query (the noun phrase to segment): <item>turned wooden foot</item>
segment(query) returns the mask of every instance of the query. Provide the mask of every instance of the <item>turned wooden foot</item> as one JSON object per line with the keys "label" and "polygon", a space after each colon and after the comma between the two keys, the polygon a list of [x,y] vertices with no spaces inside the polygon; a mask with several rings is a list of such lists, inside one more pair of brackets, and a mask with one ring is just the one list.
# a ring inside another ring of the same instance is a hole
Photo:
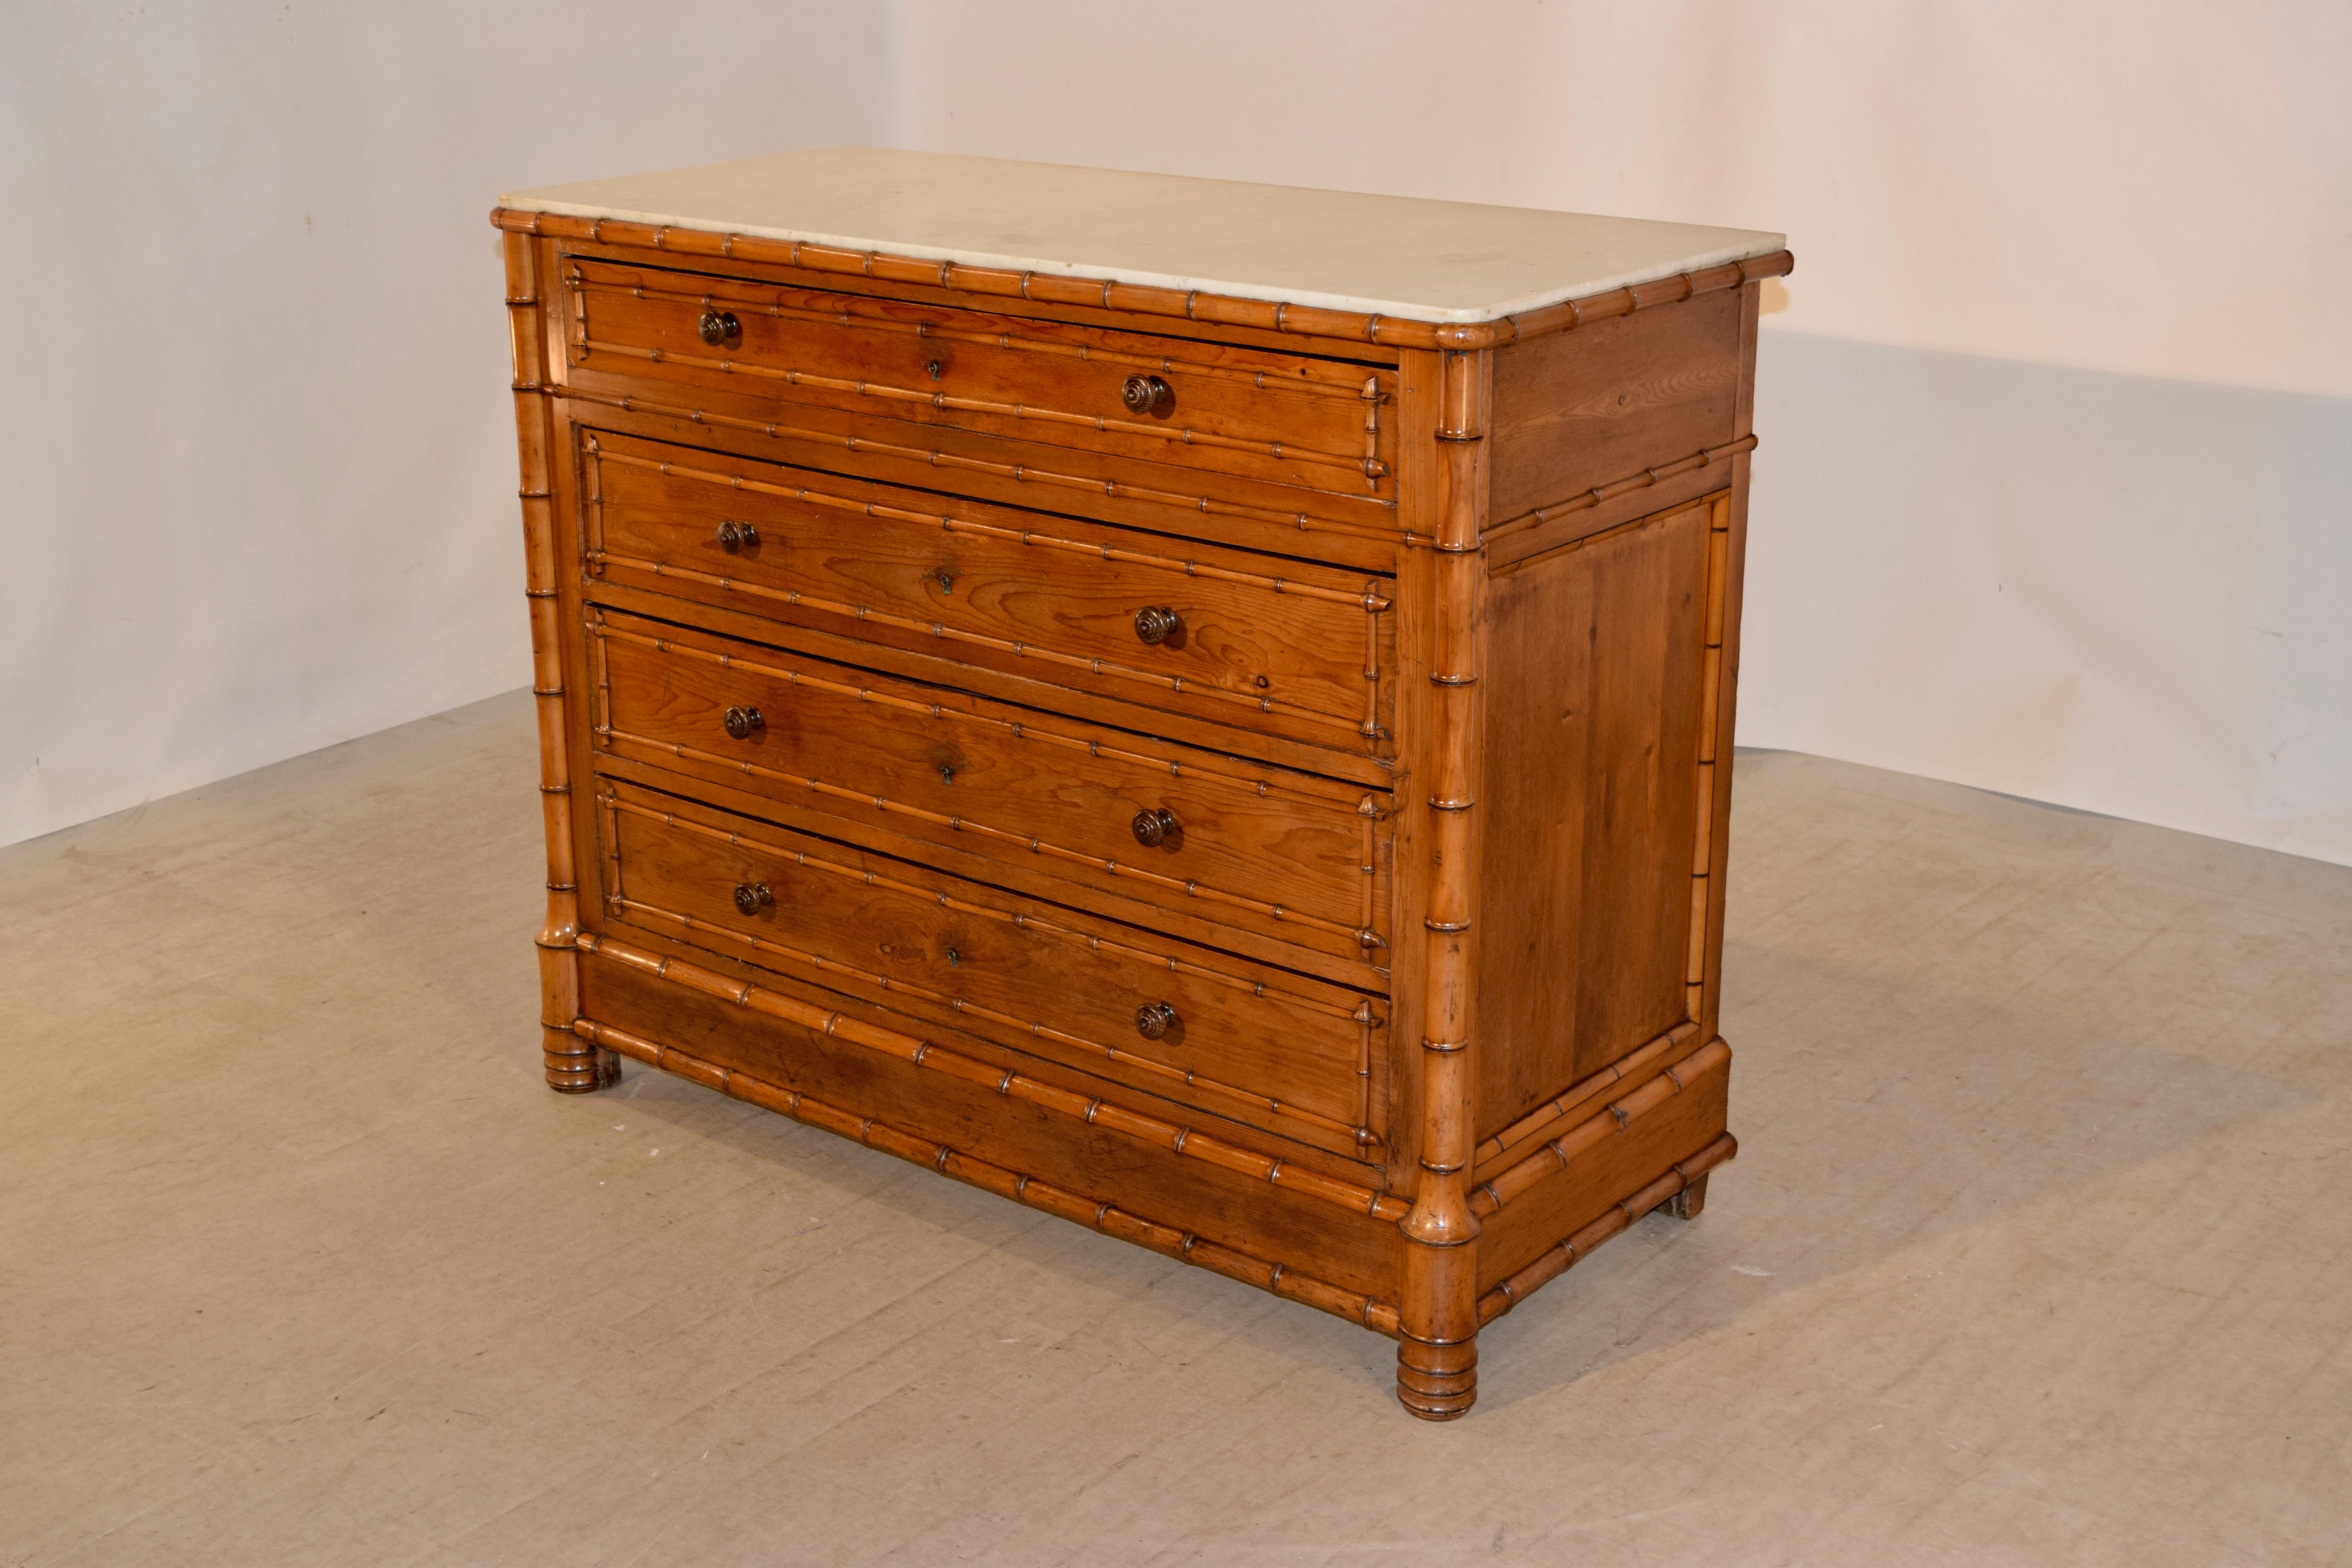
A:
{"label": "turned wooden foot", "polygon": [[1658,1205],[1657,1211],[1685,1220],[1696,1218],[1703,1210],[1706,1200],[1708,1174],[1701,1173],[1680,1192]]}
{"label": "turned wooden foot", "polygon": [[584,1093],[598,1090],[617,1082],[621,1075],[618,1055],[598,1047],[566,1029],[543,1025],[543,1058],[546,1080],[550,1088],[563,1093]]}
{"label": "turned wooden foot", "polygon": [[1475,1401],[1476,1352],[1475,1338],[1457,1344],[1439,1345],[1400,1338],[1396,1384],[1400,1402],[1414,1415],[1432,1421],[1450,1421],[1466,1413]]}

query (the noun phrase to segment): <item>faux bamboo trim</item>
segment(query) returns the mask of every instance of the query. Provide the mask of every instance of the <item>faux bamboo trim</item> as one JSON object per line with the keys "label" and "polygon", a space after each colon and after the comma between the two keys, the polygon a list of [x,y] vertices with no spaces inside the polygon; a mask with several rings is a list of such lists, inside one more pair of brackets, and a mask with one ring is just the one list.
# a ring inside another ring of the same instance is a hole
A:
{"label": "faux bamboo trim", "polygon": [[[928,342],[973,344],[1023,353],[1234,383],[1255,390],[1351,401],[1387,401],[1378,374],[1360,381],[1361,368],[1300,358],[1286,374],[1163,354],[1124,352],[1097,343],[1068,343],[1014,331],[981,331],[944,324],[936,320],[907,318],[913,308],[901,301],[740,279],[706,279],[715,286],[699,292],[588,278],[575,258],[565,279],[572,292],[604,293],[704,306],[719,303],[756,306],[773,319],[809,321],[913,337]],[[625,263],[591,258],[596,265],[640,277],[649,275]],[[945,307],[937,312],[971,320],[971,313]],[[819,305],[781,303],[785,298],[823,302]]]}
{"label": "faux bamboo trim", "polygon": [[1477,1303],[1481,1326],[1505,1314],[1543,1285],[1581,1260],[1601,1243],[1629,1228],[1633,1222],[1675,1197],[1717,1166],[1737,1156],[1738,1142],[1727,1132],[1696,1154],[1686,1158],[1580,1229],[1553,1246],[1533,1262],[1491,1289]]}
{"label": "faux bamboo trim", "polygon": [[1720,495],[1709,503],[1700,721],[1696,761],[1696,820],[1691,903],[1687,925],[1685,989],[1687,1016],[1695,1021],[1706,1016],[1706,966],[1710,937],[1710,876],[1715,792],[1722,736],[1718,733],[1729,568],[1730,500]]}
{"label": "faux bamboo trim", "polygon": [[[1176,444],[1236,451],[1283,461],[1348,469],[1375,482],[1390,474],[1390,466],[1375,458],[1327,452],[1278,441],[1258,441],[1182,426],[1169,426],[1032,405],[1005,403],[877,382],[830,376],[806,370],[613,343],[583,335],[576,342],[575,362],[601,353],[655,363],[677,363],[731,375],[742,375],[902,404],[919,404],[937,409],[1053,424]],[[614,293],[657,297],[643,290],[611,289]],[[583,293],[594,291],[576,282],[572,287]]]}
{"label": "faux bamboo trim", "polygon": [[1617,497],[1656,485],[1661,481],[1756,448],[1759,440],[1752,433],[1734,440],[1602,485],[1557,502],[1548,504],[1484,530],[1480,542],[1489,542],[1580,510],[1594,509]]}
{"label": "faux bamboo trim", "polygon": [[881,989],[952,1008],[956,1013],[1022,1029],[1037,1037],[1073,1047],[1115,1066],[1129,1068],[1184,1088],[1205,1100],[1223,1102],[1227,1110],[1301,1125],[1325,1146],[1336,1140],[1364,1146],[1378,1145],[1366,1129],[1292,1106],[1137,1053],[1097,1042],[929,988],[859,969],[793,946],[634,899],[617,896],[607,899],[607,906],[617,914],[674,924],[704,947],[723,940],[832,975],[871,984]]}
{"label": "faux bamboo trim", "polygon": [[[1328,1140],[1337,1137],[1359,1149],[1377,1147],[1382,1141],[1369,1126],[1370,1106],[1360,1100],[1357,1123],[1349,1123],[1141,1055],[986,1006],[967,998],[860,968],[758,935],[625,896],[616,862],[605,905],[614,911],[674,923],[704,938],[729,941],[813,968],[950,1008],[959,1014],[984,1018],[1189,1088],[1257,1115],[1298,1123]],[[1293,1010],[1352,1022],[1365,1035],[1381,1024],[1368,997],[1352,1011],[1175,958],[1071,930],[1040,918],[969,902],[656,810],[606,794],[599,802],[605,811],[658,820],[668,827],[794,861],[812,869],[1095,951],[1108,951],[1150,963],[1154,967],[1198,978]]]}
{"label": "faux bamboo trim", "polygon": [[[989,474],[1024,484],[1034,483],[1174,508],[1185,511],[1265,523],[1309,533],[1327,532],[1355,539],[1427,544],[1428,537],[1388,528],[1318,516],[1304,510],[1286,511],[1228,501],[1206,495],[1188,495],[1117,480],[1066,474],[1029,465],[995,462],[930,448],[908,447],[861,435],[845,436],[827,430],[709,412],[698,407],[669,404],[635,395],[614,395],[568,385],[559,391],[566,399],[693,423],[826,445],[857,452],[872,452],[950,469]],[[1394,501],[1366,498],[1368,504],[1393,510]]]}
{"label": "faux bamboo trim", "polygon": [[1149,963],[1154,967],[1199,978],[1232,990],[1303,1012],[1360,1022],[1371,1005],[1369,998],[1352,1008],[1272,988],[1265,984],[1168,954],[1059,926],[1047,920],[959,899],[782,845],[770,844],[742,833],[713,827],[689,818],[610,796],[605,803],[614,811],[660,822],[666,826],[772,857],[863,886],[889,890],[951,910],[1097,951],[1114,952]]}
{"label": "faux bamboo trim", "polygon": [[1396,1308],[1297,1271],[1286,1264],[1273,1263],[1087,1197],[772,1083],[701,1059],[637,1035],[583,1017],[573,1027],[583,1039],[736,1098],[1026,1205],[1394,1337]]}
{"label": "faux bamboo trim", "polygon": [[[1008,829],[894,800],[875,792],[821,781],[751,761],[622,731],[603,717],[596,731],[608,746],[619,742],[799,787],[813,793],[1026,848],[1040,856],[1090,867],[1207,902],[1249,910],[1279,923],[1295,924],[1349,938],[1369,952],[1387,946],[1364,910],[1364,922],[1353,925],[1056,845],[1035,833]],[[1337,804],[1328,797],[1289,789],[1265,779],[1249,779],[1069,738],[1029,725],[912,700],[727,653],[714,653],[664,638],[624,631],[592,619],[591,636],[647,647],[667,656],[681,657],[811,687],[938,721],[961,721],[995,730],[1018,740],[1034,741],[1147,765],[1173,776],[1202,779],[1244,789],[1260,798],[1275,794],[1295,795],[1327,809]],[[1375,820],[1382,815],[1373,795],[1366,795],[1354,809],[1357,815]],[[1366,876],[1375,871],[1367,846]]]}
{"label": "faux bamboo trim", "polygon": [[1391,1222],[1403,1218],[1410,1206],[1391,1195],[1298,1167],[1171,1122],[1026,1077],[930,1042],[677,960],[635,948],[590,931],[580,936],[580,948],[759,1013],[786,1020],[814,1032],[974,1083],[1103,1129],[1147,1146],[1200,1161],[1354,1212]]}
{"label": "faux bamboo trim", "polygon": [[593,549],[584,558],[595,571],[615,566],[660,578],[682,580],[796,606],[803,606],[935,637],[942,640],[989,647],[1024,658],[1188,695],[1360,735],[1360,721],[1267,698],[1256,697],[1186,680],[1185,677],[1138,668],[1097,657],[1077,655],[904,616],[787,588],[782,589],[676,564]]}
{"label": "faux bamboo trim", "polygon": [[490,222],[505,230],[703,257],[719,257],[945,288],[970,293],[1083,306],[1406,348],[1483,349],[1788,273],[1794,259],[1787,250],[1620,289],[1480,323],[1439,323],[1094,279],[1040,275],[1034,272],[924,259],[801,241],[773,240],[726,231],[497,208]]}
{"label": "faux bamboo trim", "polygon": [[610,1083],[618,1065],[592,1046],[583,1049],[568,1032],[568,1020],[578,1013],[578,902],[567,746],[568,728],[557,601],[556,533],[549,461],[551,441],[551,404],[543,389],[545,357],[535,243],[521,235],[503,236],[519,470],[518,492],[524,534],[527,597],[532,638],[534,702],[539,731],[547,898],[542,925],[534,937],[541,979],[542,1064],[547,1083],[562,1092],[587,1092]]}
{"label": "faux bamboo trim", "polygon": [[1618,1086],[1637,1084],[1654,1073],[1696,1035],[1697,1023],[1687,1020],[1573,1086],[1476,1145],[1476,1175],[1481,1181],[1496,1173],[1509,1162],[1528,1156],[1549,1137],[1581,1118],[1609,1090]]}
{"label": "faux bamboo trim", "polygon": [[1485,559],[1475,550],[1486,498],[1485,437],[1491,385],[1491,356],[1449,352],[1437,367],[1436,555],[1432,567],[1430,800],[1448,804],[1427,816],[1419,1173],[1413,1206],[1401,1227],[1399,1398],[1418,1417],[1444,1421],[1466,1414],[1475,1398],[1476,1241],[1482,1228],[1465,1189],[1473,1152],[1472,984],[1478,769]]}
{"label": "faux bamboo trim", "polygon": [[1476,346],[1493,347],[1623,315],[1665,304],[1677,303],[1703,293],[1740,288],[1773,277],[1785,276],[1793,270],[1794,256],[1786,250],[1567,300],[1500,319],[1492,333]]}
{"label": "faux bamboo trim", "polygon": [[770,495],[802,504],[940,531],[950,535],[968,535],[1132,565],[1179,575],[1261,588],[1276,595],[1352,605],[1373,616],[1390,608],[1393,600],[1381,595],[1378,580],[1360,590],[1346,591],[1100,542],[1068,539],[1033,528],[1012,528],[975,521],[946,512],[925,512],[831,494],[806,487],[774,484],[733,474],[604,448],[590,439],[600,461],[713,485],[734,491]]}
{"label": "faux bamboo trim", "polygon": [[1679,1093],[1685,1083],[1728,1061],[1731,1052],[1719,1037],[1680,1061],[1664,1068],[1637,1088],[1477,1185],[1471,1194],[1470,1207],[1484,1219],[1553,1175],[1571,1168],[1576,1160],[1599,1144],[1627,1131],[1632,1123]]}
{"label": "faux bamboo trim", "polygon": [[1369,952],[1387,945],[1370,927],[1353,927],[1265,901],[1202,885],[1198,880],[1172,878],[1046,841],[1041,835],[997,827],[963,816],[940,813],[866,791],[829,784],[780,769],[604,726],[598,732],[607,745],[625,744],[802,788],[816,794],[1027,849],[1044,858],[1087,866],[1115,877],[1139,881],[1203,902],[1248,910],[1278,923],[1301,926],[1353,940]]}

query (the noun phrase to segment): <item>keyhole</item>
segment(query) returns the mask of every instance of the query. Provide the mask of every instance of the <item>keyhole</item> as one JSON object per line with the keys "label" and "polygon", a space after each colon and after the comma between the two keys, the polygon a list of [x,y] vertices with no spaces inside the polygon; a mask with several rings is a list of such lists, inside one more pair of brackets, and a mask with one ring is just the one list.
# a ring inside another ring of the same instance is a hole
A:
{"label": "keyhole", "polygon": [[942,594],[952,594],[953,576],[948,572],[943,570],[937,574],[937,581]]}
{"label": "keyhole", "polygon": [[951,764],[942,764],[940,768],[940,773],[944,783],[952,784],[955,770]]}
{"label": "keyhole", "polygon": [[930,379],[937,381],[940,379],[942,375],[943,366],[940,361],[935,359],[928,362],[926,368]]}
{"label": "keyhole", "polygon": [[946,950],[946,956],[951,966],[960,966],[961,957],[958,950],[951,947]]}

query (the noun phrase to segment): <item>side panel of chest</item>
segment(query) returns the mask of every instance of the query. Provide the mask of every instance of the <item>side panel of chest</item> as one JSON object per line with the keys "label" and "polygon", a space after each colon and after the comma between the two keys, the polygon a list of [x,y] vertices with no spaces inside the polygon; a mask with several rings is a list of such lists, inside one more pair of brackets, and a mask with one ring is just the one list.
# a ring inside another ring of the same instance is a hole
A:
{"label": "side panel of chest", "polygon": [[1715,505],[1703,500],[1557,550],[1496,577],[1489,591],[1489,724],[1485,752],[1484,930],[1480,959],[1480,1004],[1490,1051],[1477,1121],[1482,1131],[1495,1130],[1675,1026],[1686,1016],[1691,964],[1691,887],[1699,852],[1708,584]]}

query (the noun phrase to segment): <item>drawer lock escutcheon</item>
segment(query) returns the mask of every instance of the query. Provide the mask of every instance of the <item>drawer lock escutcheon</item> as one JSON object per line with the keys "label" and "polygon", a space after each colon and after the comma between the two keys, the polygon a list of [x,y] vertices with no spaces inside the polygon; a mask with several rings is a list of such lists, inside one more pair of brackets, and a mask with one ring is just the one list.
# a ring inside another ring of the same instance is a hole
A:
{"label": "drawer lock escutcheon", "polygon": [[1133,618],[1134,629],[1139,639],[1148,645],[1160,645],[1182,630],[1181,616],[1173,608],[1167,606],[1147,606],[1138,610]]}
{"label": "drawer lock escutcheon", "polygon": [[1165,1037],[1180,1020],[1175,1007],[1163,1001],[1147,1004],[1138,1009],[1135,1021],[1138,1032],[1146,1038],[1158,1039]]}
{"label": "drawer lock escutcheon", "polygon": [[773,906],[774,900],[771,889],[763,883],[738,884],[733,889],[732,900],[740,914],[750,917]]}
{"label": "drawer lock escutcheon", "polygon": [[726,731],[732,739],[744,740],[764,728],[764,718],[758,707],[730,706],[724,710],[721,721]]}
{"label": "drawer lock escutcheon", "polygon": [[1163,807],[1139,810],[1132,819],[1131,827],[1135,839],[1145,847],[1155,847],[1178,835],[1180,828],[1179,821],[1171,811]]}

